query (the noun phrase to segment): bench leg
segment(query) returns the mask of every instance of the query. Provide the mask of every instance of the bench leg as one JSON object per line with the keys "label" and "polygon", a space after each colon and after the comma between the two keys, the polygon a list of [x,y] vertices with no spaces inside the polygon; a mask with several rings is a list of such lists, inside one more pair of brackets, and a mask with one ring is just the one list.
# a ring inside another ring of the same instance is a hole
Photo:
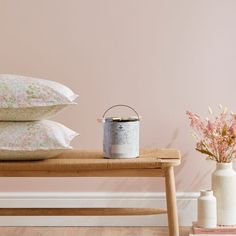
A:
{"label": "bench leg", "polygon": [[165,173],[166,173],[165,176],[166,194],[168,217],[169,235],[172,236],[179,236],[178,216],[177,211],[176,199],[175,182],[174,172],[173,167],[167,167]]}

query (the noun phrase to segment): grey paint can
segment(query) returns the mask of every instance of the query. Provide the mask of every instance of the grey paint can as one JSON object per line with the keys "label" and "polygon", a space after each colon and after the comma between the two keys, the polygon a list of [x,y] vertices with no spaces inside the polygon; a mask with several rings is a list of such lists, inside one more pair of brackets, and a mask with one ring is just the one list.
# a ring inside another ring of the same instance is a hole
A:
{"label": "grey paint can", "polygon": [[[106,110],[101,120],[103,124],[103,154],[105,158],[135,158],[139,156],[139,131],[140,117],[138,113],[131,107],[126,105],[115,105]],[[124,106],[129,108],[135,112],[136,116],[126,117],[105,117],[107,112],[113,108],[120,106]]]}

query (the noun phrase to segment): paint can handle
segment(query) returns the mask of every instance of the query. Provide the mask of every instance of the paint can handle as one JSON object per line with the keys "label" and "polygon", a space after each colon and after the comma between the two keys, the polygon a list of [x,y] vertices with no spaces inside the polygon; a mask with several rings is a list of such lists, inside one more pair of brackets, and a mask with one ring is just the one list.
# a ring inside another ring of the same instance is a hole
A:
{"label": "paint can handle", "polygon": [[112,109],[116,107],[126,107],[132,110],[133,111],[134,111],[138,118],[138,120],[140,120],[140,116],[136,110],[130,106],[122,104],[119,104],[112,106],[105,111],[102,117],[103,118],[105,118],[106,113]]}

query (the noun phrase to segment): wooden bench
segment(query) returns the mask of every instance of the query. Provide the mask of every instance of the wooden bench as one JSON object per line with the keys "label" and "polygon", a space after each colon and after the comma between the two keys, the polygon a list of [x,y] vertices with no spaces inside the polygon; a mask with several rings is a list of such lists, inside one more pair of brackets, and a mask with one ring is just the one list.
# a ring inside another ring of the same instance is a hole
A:
{"label": "wooden bench", "polygon": [[67,151],[55,158],[38,161],[0,161],[0,176],[3,177],[163,177],[165,178],[167,209],[145,208],[0,208],[0,215],[5,216],[20,216],[27,215],[38,216],[42,215],[46,216],[65,215],[67,216],[78,215],[86,216],[91,215],[147,215],[168,213],[169,235],[174,236],[178,236],[179,234],[175,186],[175,181],[173,168],[181,163],[181,157],[179,151],[171,149],[147,149],[141,151],[139,158],[131,159],[103,159],[102,152],[74,150]]}

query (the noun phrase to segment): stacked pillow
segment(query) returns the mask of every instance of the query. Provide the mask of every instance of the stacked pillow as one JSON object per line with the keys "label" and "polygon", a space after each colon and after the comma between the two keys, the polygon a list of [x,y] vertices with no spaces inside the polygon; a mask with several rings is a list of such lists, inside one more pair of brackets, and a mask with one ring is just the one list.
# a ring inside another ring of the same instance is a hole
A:
{"label": "stacked pillow", "polygon": [[71,149],[70,143],[74,137],[79,134],[59,123],[48,120],[43,120],[54,115],[67,106],[73,104],[77,104],[73,101],[79,96],[67,87],[59,83],[51,81],[16,75],[8,75],[4,74],[0,76],[0,160],[19,160],[42,159],[49,158],[57,155],[67,149]]}

